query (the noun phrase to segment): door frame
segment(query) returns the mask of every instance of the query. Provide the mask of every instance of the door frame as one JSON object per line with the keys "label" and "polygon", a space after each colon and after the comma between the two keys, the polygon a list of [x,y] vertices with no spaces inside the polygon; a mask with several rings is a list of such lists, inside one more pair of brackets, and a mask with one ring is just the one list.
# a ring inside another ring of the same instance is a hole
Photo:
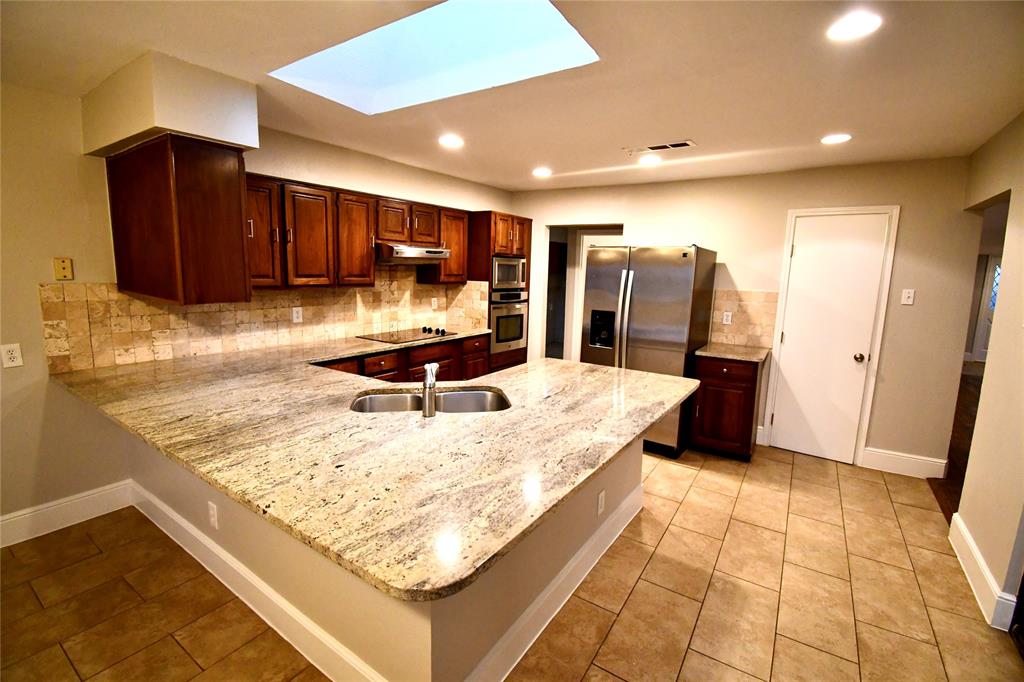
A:
{"label": "door frame", "polygon": [[900,211],[899,205],[847,207],[806,209],[789,209],[787,216],[787,225],[783,253],[783,260],[772,349],[770,357],[769,378],[766,400],[764,426],[766,444],[771,444],[775,403],[778,386],[782,331],[784,326],[790,273],[791,256],[794,242],[796,220],[801,217],[882,214],[888,215],[884,241],[884,251],[881,269],[881,280],[876,301],[874,320],[869,351],[869,361],[859,417],[854,452],[854,464],[859,464],[863,458],[875,389],[877,370],[880,358],[880,348],[889,295]]}

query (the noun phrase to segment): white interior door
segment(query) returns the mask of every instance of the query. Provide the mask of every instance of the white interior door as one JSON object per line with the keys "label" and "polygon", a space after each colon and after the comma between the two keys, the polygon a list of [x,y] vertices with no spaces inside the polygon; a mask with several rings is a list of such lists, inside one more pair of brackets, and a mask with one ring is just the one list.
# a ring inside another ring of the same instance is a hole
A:
{"label": "white interior door", "polygon": [[885,275],[887,231],[891,213],[862,213],[796,216],[793,226],[793,245],[784,297],[781,340],[777,345],[777,376],[771,435],[772,446],[849,463],[853,461],[869,369],[876,314]]}
{"label": "white interior door", "polygon": [[983,287],[972,355],[975,361],[985,362],[987,358],[987,350],[989,342],[1001,275],[1001,256],[988,256],[986,276]]}

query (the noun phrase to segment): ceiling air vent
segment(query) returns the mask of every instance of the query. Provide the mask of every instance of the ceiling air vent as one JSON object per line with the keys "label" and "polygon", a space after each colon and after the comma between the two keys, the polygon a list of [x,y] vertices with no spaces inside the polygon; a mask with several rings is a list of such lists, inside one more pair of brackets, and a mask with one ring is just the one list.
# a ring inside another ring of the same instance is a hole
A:
{"label": "ceiling air vent", "polygon": [[649,152],[660,152],[684,149],[694,147],[696,143],[692,140],[688,139],[682,141],[670,143],[657,144],[648,146],[632,148],[623,148],[631,156],[637,154],[641,154]]}

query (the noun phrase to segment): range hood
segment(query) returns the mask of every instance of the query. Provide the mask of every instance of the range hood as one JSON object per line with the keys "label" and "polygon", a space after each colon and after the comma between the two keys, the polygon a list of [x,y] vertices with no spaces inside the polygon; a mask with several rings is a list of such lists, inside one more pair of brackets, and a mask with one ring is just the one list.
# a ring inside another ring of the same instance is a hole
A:
{"label": "range hood", "polygon": [[378,255],[377,262],[381,264],[402,265],[436,264],[449,258],[451,251],[446,248],[413,246],[402,244],[396,244],[384,242],[378,242]]}

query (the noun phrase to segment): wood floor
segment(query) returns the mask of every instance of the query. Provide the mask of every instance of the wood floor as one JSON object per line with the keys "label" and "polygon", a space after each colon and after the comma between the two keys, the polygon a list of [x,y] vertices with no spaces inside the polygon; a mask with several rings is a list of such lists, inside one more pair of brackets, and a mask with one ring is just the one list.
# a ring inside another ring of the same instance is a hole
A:
{"label": "wood floor", "polygon": [[312,682],[326,679],[306,659],[133,506],[1,550],[2,592],[0,596],[0,677],[5,682],[28,680],[59,682],[86,679],[101,681],[251,680]]}
{"label": "wood floor", "polygon": [[982,383],[983,363],[965,363],[959,386],[953,425],[947,459],[948,463],[945,477],[941,479],[928,479],[937,500],[948,523],[959,506],[977,414]]}
{"label": "wood floor", "polygon": [[513,671],[510,680],[666,681],[695,682],[773,680],[830,681],[1024,680],[1024,666],[1008,634],[991,628],[984,620],[947,538],[948,527],[925,481],[761,447],[749,464],[686,452],[678,463],[644,455],[644,508],[610,548]]}

